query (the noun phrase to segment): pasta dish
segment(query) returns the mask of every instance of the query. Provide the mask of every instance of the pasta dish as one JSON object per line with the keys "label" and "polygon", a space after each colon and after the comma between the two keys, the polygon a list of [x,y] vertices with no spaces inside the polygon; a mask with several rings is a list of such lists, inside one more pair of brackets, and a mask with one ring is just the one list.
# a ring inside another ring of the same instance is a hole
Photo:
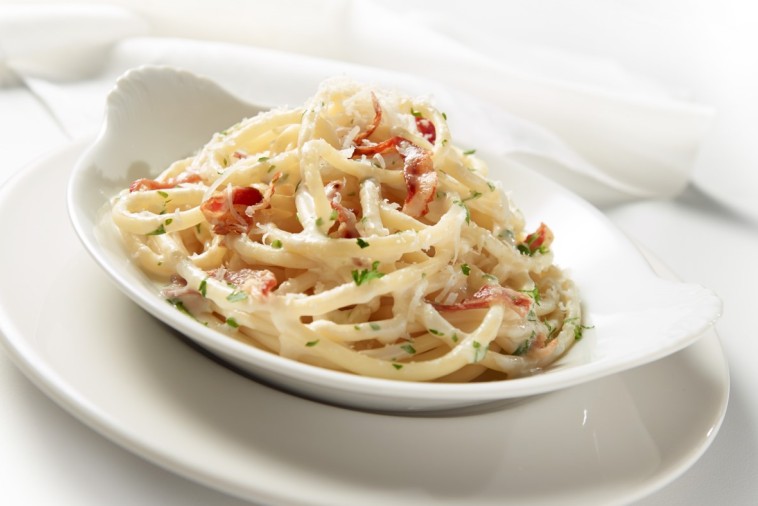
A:
{"label": "pasta dish", "polygon": [[308,364],[373,377],[412,381],[462,382],[499,380],[527,375],[545,368],[568,350],[582,334],[580,303],[573,282],[553,263],[552,232],[544,223],[527,231],[524,218],[497,182],[487,178],[487,165],[471,151],[453,144],[446,116],[426,99],[412,98],[341,79],[326,80],[304,107],[275,109],[244,120],[214,135],[197,153],[173,163],[154,179],[138,179],[112,200],[111,216],[134,262],[162,285],[161,294],[175,307],[200,323],[261,349]]}

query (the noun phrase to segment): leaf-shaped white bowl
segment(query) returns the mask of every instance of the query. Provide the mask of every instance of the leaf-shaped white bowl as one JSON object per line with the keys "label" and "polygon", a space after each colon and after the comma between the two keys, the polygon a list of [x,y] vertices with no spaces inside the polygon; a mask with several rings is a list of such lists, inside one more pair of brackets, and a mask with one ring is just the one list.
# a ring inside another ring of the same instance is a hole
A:
{"label": "leaf-shaped white bowl", "polygon": [[480,154],[489,164],[491,178],[501,180],[532,225],[545,221],[555,233],[556,262],[567,270],[580,288],[587,324],[593,326],[575,346],[549,369],[530,377],[488,383],[454,384],[413,383],[363,377],[322,369],[270,354],[212,330],[178,312],[163,300],[155,284],[130,261],[117,237],[103,222],[108,200],[135,179],[157,175],[166,165],[199,149],[213,134],[262,109],[237,99],[210,81],[179,70],[163,67],[143,67],[124,74],[108,98],[106,120],[100,135],[77,163],[68,188],[68,208],[75,230],[90,254],[120,288],[137,304],[211,353],[260,380],[298,394],[331,403],[364,409],[403,411],[448,409],[528,396],[561,389],[656,360],[692,344],[720,315],[721,301],[712,291],[700,286],[659,279],[634,245],[592,206],[547,179],[507,159]]}

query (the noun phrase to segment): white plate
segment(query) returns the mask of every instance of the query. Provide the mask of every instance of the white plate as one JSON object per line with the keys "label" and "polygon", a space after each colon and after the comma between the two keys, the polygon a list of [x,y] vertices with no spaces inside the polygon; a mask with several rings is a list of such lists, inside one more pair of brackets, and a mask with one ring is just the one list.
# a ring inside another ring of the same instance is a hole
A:
{"label": "white plate", "polygon": [[355,407],[398,411],[452,408],[549,392],[634,367],[676,352],[698,339],[720,314],[721,302],[711,291],[699,285],[667,281],[656,276],[633,245],[606,218],[582,200],[552,182],[504,158],[488,157],[491,178],[501,180],[534,228],[542,220],[555,232],[556,260],[577,283],[585,309],[586,323],[594,328],[577,345],[543,373],[507,381],[460,384],[414,383],[364,377],[310,366],[257,349],[192,320],[165,303],[150,278],[129,262],[117,234],[105,234],[99,226],[108,200],[136,178],[155,176],[170,162],[203,145],[214,132],[243,118],[258,109],[235,99],[212,82],[187,72],[165,67],[144,67],[127,72],[109,97],[105,125],[97,140],[76,165],[69,187],[68,204],[75,230],[93,257],[124,292],[147,311],[222,358],[259,377],[287,389],[322,400]]}
{"label": "white plate", "polygon": [[0,190],[0,235],[4,241],[3,261],[0,265],[0,328],[5,346],[17,365],[48,395],[88,425],[128,449],[179,474],[240,497],[263,502],[317,504],[591,504],[632,501],[672,481],[697,460],[714,439],[726,410],[729,386],[728,369],[718,340],[712,330],[690,347],[651,364],[565,390],[453,416],[403,417],[352,411],[313,402],[266,387],[209,360],[168,327],[152,318],[121,293],[85,253],[67,220],[64,188],[71,168],[84,147],[77,144],[33,165]]}

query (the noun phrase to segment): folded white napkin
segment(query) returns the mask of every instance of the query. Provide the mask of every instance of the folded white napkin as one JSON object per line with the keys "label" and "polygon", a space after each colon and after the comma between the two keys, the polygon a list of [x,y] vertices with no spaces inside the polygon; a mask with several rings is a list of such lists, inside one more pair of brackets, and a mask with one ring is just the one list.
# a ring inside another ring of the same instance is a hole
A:
{"label": "folded white napkin", "polygon": [[[145,63],[170,64],[206,75],[242,97],[264,104],[298,103],[310,95],[322,79],[336,73],[432,96],[438,106],[447,112],[458,144],[511,156],[552,177],[598,205],[638,198],[673,196],[687,184],[697,150],[712,116],[708,108],[672,99],[647,81],[624,72],[617,64],[559,52],[547,53],[516,48],[496,33],[478,33],[450,19],[400,15],[376,2],[325,1],[251,2],[227,0],[207,5],[196,1],[172,2],[138,3],[140,17],[127,10],[108,6],[0,7],[0,58],[45,102],[72,136],[92,131],[99,125],[104,97],[118,73]],[[152,34],[178,37],[141,37],[150,24]]]}

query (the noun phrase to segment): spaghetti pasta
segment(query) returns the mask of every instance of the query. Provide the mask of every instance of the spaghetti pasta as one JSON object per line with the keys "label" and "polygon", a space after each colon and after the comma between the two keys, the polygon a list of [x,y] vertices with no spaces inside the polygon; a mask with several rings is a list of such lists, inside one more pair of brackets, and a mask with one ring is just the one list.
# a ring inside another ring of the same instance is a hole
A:
{"label": "spaghetti pasta", "polygon": [[303,108],[270,110],[217,133],[194,155],[173,163],[155,179],[139,179],[112,200],[111,216],[136,264],[163,284],[162,295],[180,310],[208,326],[264,350],[313,365],[375,377],[413,381],[467,382],[504,379],[527,375],[545,368],[568,350],[582,332],[580,304],[574,285],[553,262],[552,233],[544,223],[528,234],[522,216],[496,182],[488,180],[485,162],[453,144],[446,117],[426,100],[410,98],[343,79],[327,80]]}

